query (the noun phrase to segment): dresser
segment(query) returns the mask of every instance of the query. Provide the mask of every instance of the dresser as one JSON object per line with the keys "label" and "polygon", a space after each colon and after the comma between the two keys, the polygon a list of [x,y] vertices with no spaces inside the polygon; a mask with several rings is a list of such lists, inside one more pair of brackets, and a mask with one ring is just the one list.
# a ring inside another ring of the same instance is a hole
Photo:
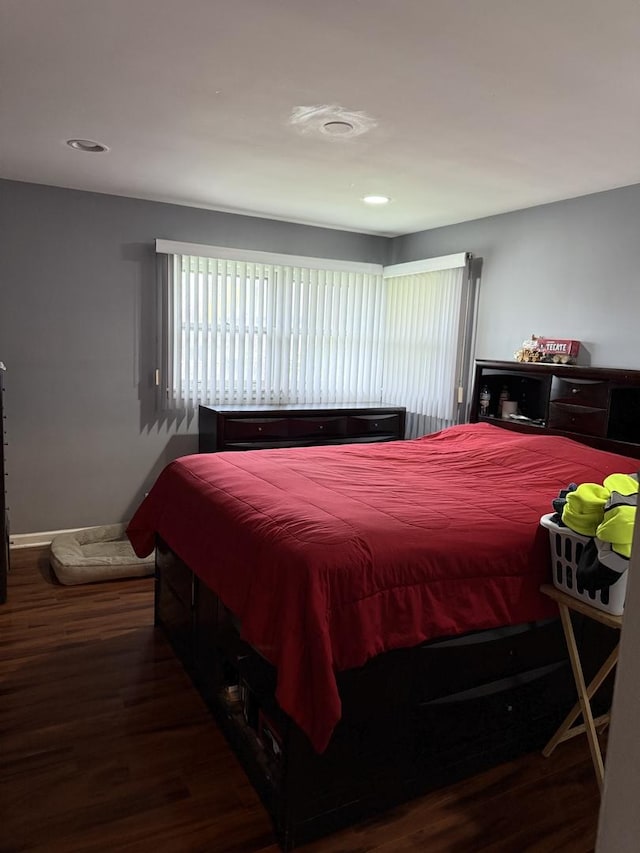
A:
{"label": "dresser", "polygon": [[[631,456],[640,456],[640,371],[567,365],[478,360],[475,366],[475,375],[470,414],[470,422],[485,421],[523,432],[564,435],[599,448]],[[498,411],[501,394],[506,394],[508,400],[517,402],[518,418],[503,419]],[[488,389],[490,396],[489,410],[481,414],[480,395],[482,388]]]}
{"label": "dresser", "polygon": [[300,446],[385,442],[404,438],[406,411],[404,407],[391,407],[363,404],[331,404],[324,405],[311,404],[273,407],[199,406],[199,452],[239,451]]}
{"label": "dresser", "polygon": [[5,603],[7,595],[7,576],[9,568],[9,526],[5,487],[6,475],[5,459],[6,433],[5,425],[6,419],[4,408],[4,383],[5,367],[0,361],[0,419],[2,438],[2,445],[0,455],[0,534],[1,538],[0,545],[0,603]]}

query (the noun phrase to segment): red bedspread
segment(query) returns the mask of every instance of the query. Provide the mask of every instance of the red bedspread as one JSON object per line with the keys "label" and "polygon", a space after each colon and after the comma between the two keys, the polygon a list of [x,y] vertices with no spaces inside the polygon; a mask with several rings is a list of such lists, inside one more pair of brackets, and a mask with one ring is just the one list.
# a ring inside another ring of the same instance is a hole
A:
{"label": "red bedspread", "polygon": [[357,666],[383,651],[411,646],[435,637],[544,618],[555,612],[538,588],[549,576],[548,538],[537,522],[559,490],[571,482],[601,482],[608,473],[636,471],[637,461],[593,449],[560,437],[523,435],[486,424],[458,426],[421,439],[399,442],[196,455],[180,458],[166,467],[129,524],[128,535],[139,557],[152,552],[156,531],[241,620],[244,637],[278,668],[277,698],[281,706],[309,736],[316,750],[323,751],[342,712],[334,672]]}

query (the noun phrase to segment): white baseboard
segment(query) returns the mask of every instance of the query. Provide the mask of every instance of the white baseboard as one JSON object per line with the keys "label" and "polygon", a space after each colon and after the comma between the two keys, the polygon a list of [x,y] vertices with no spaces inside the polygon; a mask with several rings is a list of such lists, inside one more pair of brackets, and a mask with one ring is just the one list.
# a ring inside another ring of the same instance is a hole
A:
{"label": "white baseboard", "polygon": [[9,544],[12,549],[18,549],[34,547],[48,546],[57,535],[77,532],[89,528],[77,528],[61,530],[38,532],[26,534],[14,534],[10,535]]}

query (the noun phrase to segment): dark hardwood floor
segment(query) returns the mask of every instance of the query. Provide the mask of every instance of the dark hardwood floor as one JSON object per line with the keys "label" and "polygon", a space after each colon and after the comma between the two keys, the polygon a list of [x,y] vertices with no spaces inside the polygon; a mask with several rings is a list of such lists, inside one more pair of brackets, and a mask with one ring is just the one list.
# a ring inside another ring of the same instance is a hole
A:
{"label": "dark hardwood floor", "polygon": [[[0,850],[69,853],[76,851],[126,851],[130,853],[274,853],[278,851],[267,815],[163,636],[153,628],[152,578],[72,587],[59,586],[51,579],[45,550],[13,551],[8,603],[0,609]],[[535,753],[419,799],[301,849],[306,853],[445,853],[519,853],[523,851],[582,853],[593,850],[599,799],[585,739],[576,738],[560,746],[549,760]]]}

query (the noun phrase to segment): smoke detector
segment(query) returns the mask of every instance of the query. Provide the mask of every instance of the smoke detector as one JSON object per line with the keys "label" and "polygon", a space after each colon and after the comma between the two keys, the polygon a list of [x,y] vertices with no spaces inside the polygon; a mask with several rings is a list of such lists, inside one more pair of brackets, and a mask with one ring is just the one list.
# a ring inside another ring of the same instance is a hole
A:
{"label": "smoke detector", "polygon": [[321,125],[320,131],[326,135],[333,136],[337,136],[352,135],[355,127],[349,122],[342,120],[330,120]]}
{"label": "smoke detector", "polygon": [[350,111],[338,105],[315,105],[313,106],[298,106],[293,109],[288,122],[300,133],[304,135],[320,135],[341,140],[351,139],[367,132],[376,127],[377,121],[363,111]]}

